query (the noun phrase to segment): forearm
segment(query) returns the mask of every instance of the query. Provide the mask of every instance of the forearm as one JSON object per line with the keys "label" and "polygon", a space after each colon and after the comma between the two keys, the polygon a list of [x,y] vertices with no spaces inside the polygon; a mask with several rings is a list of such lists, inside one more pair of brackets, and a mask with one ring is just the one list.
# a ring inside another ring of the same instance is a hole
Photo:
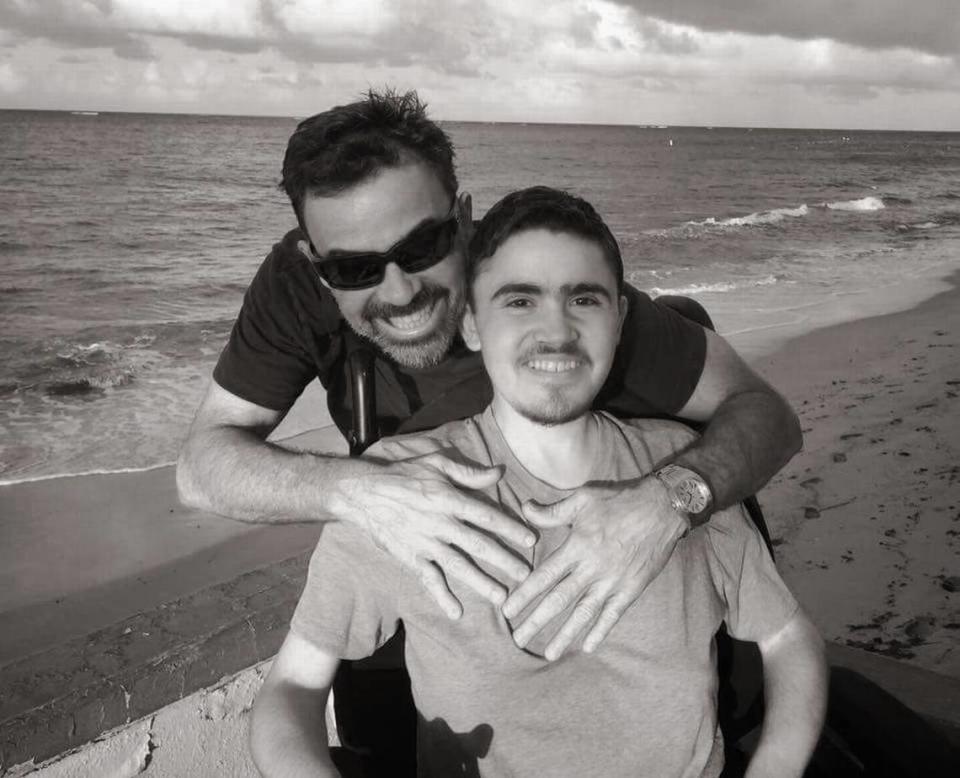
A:
{"label": "forearm", "polygon": [[263,778],[333,778],[339,775],[330,756],[324,710],[324,702],[314,690],[299,689],[290,684],[282,684],[262,691],[256,702],[251,721],[250,746],[255,763]]}
{"label": "forearm", "polygon": [[698,441],[676,458],[675,462],[702,474],[711,486],[715,510],[724,509],[759,491],[799,450],[802,444],[802,435],[797,417],[787,402],[773,390],[757,389],[738,393],[728,398],[719,405]]}
{"label": "forearm", "polygon": [[828,674],[821,636],[805,616],[801,615],[788,627],[789,633],[774,651],[763,651],[765,714],[761,737],[746,774],[746,778],[785,778],[801,776],[815,748],[823,723],[826,709]]}
{"label": "forearm", "polygon": [[218,426],[191,436],[183,447],[177,466],[177,483],[181,501],[188,506],[255,523],[275,523],[329,520],[335,512],[334,488],[339,481],[373,471],[381,466],[373,461],[291,451],[264,441],[258,432],[238,427]]}

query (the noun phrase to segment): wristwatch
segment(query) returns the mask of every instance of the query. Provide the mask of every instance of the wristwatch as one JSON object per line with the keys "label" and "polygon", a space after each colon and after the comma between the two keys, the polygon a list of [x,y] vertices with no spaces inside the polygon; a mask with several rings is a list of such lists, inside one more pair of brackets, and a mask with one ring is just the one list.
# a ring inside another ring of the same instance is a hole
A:
{"label": "wristwatch", "polygon": [[694,471],[680,465],[668,464],[656,471],[654,475],[666,488],[673,508],[690,522],[690,528],[697,528],[708,521],[713,504],[713,497],[711,489],[703,477]]}

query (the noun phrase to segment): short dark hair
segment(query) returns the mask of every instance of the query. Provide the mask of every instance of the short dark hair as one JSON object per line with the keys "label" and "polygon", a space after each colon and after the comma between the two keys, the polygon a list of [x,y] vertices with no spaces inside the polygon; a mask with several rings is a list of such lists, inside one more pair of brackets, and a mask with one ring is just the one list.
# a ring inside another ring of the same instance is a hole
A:
{"label": "short dark hair", "polygon": [[301,228],[306,232],[303,220],[303,203],[308,195],[335,195],[356,184],[373,176],[381,170],[419,160],[431,167],[452,199],[458,186],[454,165],[455,150],[448,135],[426,115],[426,106],[414,90],[400,94],[390,88],[380,92],[370,89],[362,100],[346,105],[338,106],[303,120],[289,139],[284,159],[280,185],[290,200]]}
{"label": "short dark hair", "polygon": [[570,193],[544,186],[536,186],[510,193],[494,205],[485,215],[475,230],[470,243],[466,268],[466,278],[468,294],[471,300],[473,283],[483,262],[490,257],[513,235],[526,230],[539,229],[573,234],[598,244],[616,279],[618,293],[622,293],[624,281],[622,258],[618,242],[606,224],[589,202]]}

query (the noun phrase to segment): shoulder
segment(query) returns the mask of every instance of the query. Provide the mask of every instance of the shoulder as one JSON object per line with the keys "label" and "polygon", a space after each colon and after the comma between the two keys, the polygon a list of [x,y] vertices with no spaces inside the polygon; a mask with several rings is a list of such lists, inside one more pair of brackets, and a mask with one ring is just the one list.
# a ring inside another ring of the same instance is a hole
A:
{"label": "shoulder", "polygon": [[703,332],[699,319],[703,317],[709,318],[701,306],[691,299],[682,297],[654,298],[629,284],[624,284],[623,294],[627,301],[628,307],[623,335],[646,336],[655,335],[661,337],[667,336],[672,339],[685,338],[702,339]]}
{"label": "shoulder", "polygon": [[618,427],[621,433],[634,451],[646,451],[653,466],[687,448],[698,436],[692,429],[682,423],[666,419],[643,418],[618,419],[604,412],[603,417]]}
{"label": "shoulder", "polygon": [[302,325],[332,331],[340,325],[341,318],[337,304],[327,288],[322,284],[307,258],[300,249],[300,244],[304,239],[303,233],[296,227],[276,243],[261,264],[246,293],[245,304],[265,310],[272,318],[285,314],[295,315]]}
{"label": "shoulder", "polygon": [[474,417],[450,422],[431,430],[394,436],[382,439],[368,449],[363,455],[395,461],[400,461],[439,452],[458,460],[474,462],[486,447]]}

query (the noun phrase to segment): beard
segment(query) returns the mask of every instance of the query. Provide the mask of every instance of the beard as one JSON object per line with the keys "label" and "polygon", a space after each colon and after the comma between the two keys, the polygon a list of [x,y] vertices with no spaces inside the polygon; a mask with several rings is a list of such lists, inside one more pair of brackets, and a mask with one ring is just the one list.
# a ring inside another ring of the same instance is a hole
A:
{"label": "beard", "polygon": [[[547,427],[561,425],[577,419],[589,411],[592,405],[592,396],[583,396],[583,389],[576,386],[554,386],[544,388],[536,398],[525,398],[514,408],[520,415],[532,422]],[[539,344],[520,359],[518,363],[522,364],[541,355],[558,355],[580,360],[588,366],[592,363],[590,358],[573,343],[569,343],[556,347]]]}
{"label": "beard", "polygon": [[[425,285],[405,306],[395,306],[371,300],[362,313],[360,322],[350,322],[357,333],[373,343],[400,365],[414,369],[432,367],[440,363],[447,354],[459,330],[465,304],[464,294],[460,291],[433,284]],[[434,329],[415,340],[398,340],[379,325],[381,320],[413,314],[424,309],[445,302],[446,310]]]}
{"label": "beard", "polygon": [[549,427],[561,425],[576,420],[588,412],[593,404],[591,399],[569,397],[567,393],[562,390],[550,390],[548,397],[540,402],[519,405],[514,408],[521,416],[532,422],[542,426]]}

